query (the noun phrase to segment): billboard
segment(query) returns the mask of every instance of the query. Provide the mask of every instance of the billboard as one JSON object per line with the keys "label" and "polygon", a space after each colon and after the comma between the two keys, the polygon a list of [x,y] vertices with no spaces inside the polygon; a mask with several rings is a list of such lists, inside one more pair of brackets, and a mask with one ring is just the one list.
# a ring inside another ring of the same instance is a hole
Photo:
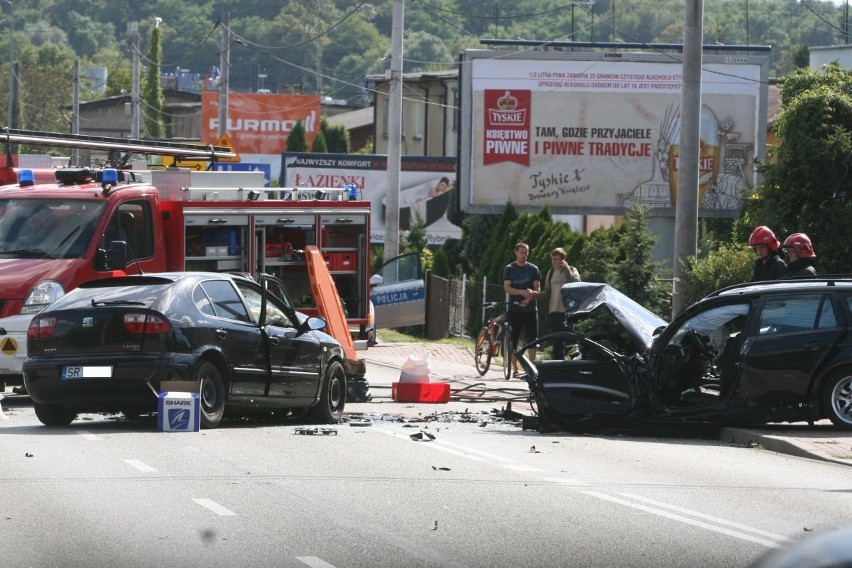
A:
{"label": "billboard", "polygon": [[[387,189],[387,157],[382,155],[294,153],[283,153],[280,186],[285,187],[314,188],[338,188],[348,184],[356,184],[360,190],[360,199],[371,202],[371,244],[383,244],[385,235],[385,209]],[[429,246],[440,246],[449,238],[461,239],[461,228],[448,220],[447,213],[450,204],[456,200],[456,158],[438,157],[408,157],[402,156],[400,166],[399,226],[401,231],[407,231],[418,218],[423,221]]]}
{"label": "billboard", "polygon": [[[286,149],[287,137],[296,122],[301,121],[305,127],[307,143],[309,149],[319,128],[320,116],[320,97],[316,95],[269,94],[257,93],[239,93],[231,92],[228,97],[228,123],[226,131],[234,149],[241,155],[278,155]],[[201,141],[207,144],[215,144],[219,137],[218,94],[214,92],[202,92],[202,118]]]}
{"label": "billboard", "polygon": [[[462,129],[459,156],[461,207],[467,212],[499,213],[508,201],[520,209],[547,206],[556,214],[623,214],[633,203],[648,206],[655,215],[674,215],[678,182],[682,63],[678,54],[557,52],[503,52],[472,50],[464,52],[460,76]],[[756,182],[755,160],[762,158],[766,132],[768,56],[705,56],[702,65],[702,97],[700,129],[699,200],[701,216],[730,216],[738,213],[743,197]]]}

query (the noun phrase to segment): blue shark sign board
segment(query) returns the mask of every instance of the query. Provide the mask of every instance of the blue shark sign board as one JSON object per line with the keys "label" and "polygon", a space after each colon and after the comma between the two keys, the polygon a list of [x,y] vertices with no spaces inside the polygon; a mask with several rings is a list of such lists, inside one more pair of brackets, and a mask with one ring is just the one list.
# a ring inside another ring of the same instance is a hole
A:
{"label": "blue shark sign board", "polygon": [[161,432],[198,432],[200,428],[200,396],[198,392],[179,392],[167,391],[159,393],[158,400],[157,430]]}

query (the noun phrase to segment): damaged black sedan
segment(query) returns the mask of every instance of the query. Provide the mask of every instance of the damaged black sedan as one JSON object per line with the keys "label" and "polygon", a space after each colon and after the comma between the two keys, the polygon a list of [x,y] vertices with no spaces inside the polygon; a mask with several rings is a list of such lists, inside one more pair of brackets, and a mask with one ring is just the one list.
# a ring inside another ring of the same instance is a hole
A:
{"label": "damaged black sedan", "polygon": [[[567,284],[561,289],[567,316],[575,331],[544,336],[520,349],[520,362],[526,372],[532,400],[538,409],[538,428],[543,431],[618,424],[633,419],[700,419],[732,424],[757,424],[830,419],[838,429],[852,429],[852,278],[820,278],[742,284],[720,290],[684,310],[669,324],[608,285],[584,282]],[[548,353],[554,340],[570,344],[573,357],[567,360],[541,358],[533,364],[525,355],[528,348],[539,344],[539,353]]]}
{"label": "damaged black sedan", "polygon": [[346,391],[345,354],[338,341],[321,331],[327,322],[296,312],[281,282],[264,274],[258,283],[247,276],[199,272],[177,272],[108,278],[87,282],[47,307],[31,321],[28,332],[28,357],[24,365],[24,380],[38,419],[47,426],[67,426],[82,412],[121,412],[130,416],[156,411],[158,393],[169,390],[170,381],[193,381],[199,384],[202,428],[214,428],[219,424],[226,408],[241,410],[266,409],[306,409],[313,421],[328,423],[338,422],[344,412]]}

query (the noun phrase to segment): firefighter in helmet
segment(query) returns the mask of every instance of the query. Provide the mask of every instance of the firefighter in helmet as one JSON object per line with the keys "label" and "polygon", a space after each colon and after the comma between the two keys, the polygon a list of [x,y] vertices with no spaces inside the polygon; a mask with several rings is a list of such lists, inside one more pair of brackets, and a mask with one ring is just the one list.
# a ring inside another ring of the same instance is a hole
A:
{"label": "firefighter in helmet", "polygon": [[810,238],[805,233],[794,233],[786,238],[782,247],[786,254],[788,259],[787,271],[785,275],[786,278],[813,278],[817,276],[817,271],[815,267],[816,255]]}
{"label": "firefighter in helmet", "polygon": [[774,280],[779,278],[783,278],[787,270],[787,266],[784,260],[779,255],[779,249],[780,243],[771,229],[765,226],[759,226],[754,230],[749,238],[748,244],[754,250],[758,257],[754,264],[752,281],[759,281]]}

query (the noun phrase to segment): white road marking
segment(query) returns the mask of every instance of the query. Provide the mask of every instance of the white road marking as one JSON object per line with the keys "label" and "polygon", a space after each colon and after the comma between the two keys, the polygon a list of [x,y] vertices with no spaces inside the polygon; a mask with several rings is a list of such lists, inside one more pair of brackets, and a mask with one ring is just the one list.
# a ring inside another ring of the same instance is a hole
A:
{"label": "white road marking", "polygon": [[513,471],[520,472],[543,472],[544,470],[533,466],[529,466],[518,464],[495,464],[500,467],[508,469]]}
{"label": "white road marking", "polygon": [[444,445],[457,448],[465,452],[474,453],[497,461],[512,462],[515,461],[505,457],[474,449],[453,443],[442,440],[438,440],[442,446]]}
{"label": "white road marking", "polygon": [[592,485],[588,483],[581,481],[568,478],[543,478],[543,480],[552,483],[570,485],[585,486]]}
{"label": "white road marking", "polygon": [[770,541],[741,533],[733,530],[692,519],[666,511],[616,497],[593,491],[581,491],[577,490],[581,493],[604,500],[625,506],[641,510],[648,513],[664,517],[673,520],[736,538],[765,546],[771,548],[780,548],[781,544],[774,541]]}
{"label": "white road marking", "polygon": [[681,507],[661,502],[641,496],[630,494],[621,494],[624,496],[634,500],[644,502],[658,507],[665,508],[699,518],[753,533],[777,540],[783,543],[788,542],[790,539],[784,536],[765,531],[724,519],[707,515]]}
{"label": "white road marking", "polygon": [[233,516],[237,514],[212,500],[206,499],[193,499],[193,501],[202,506],[208,509],[218,515],[223,516]]}
{"label": "white road marking", "polygon": [[[734,522],[632,494],[620,494],[630,500],[593,491],[586,491],[576,488],[577,492],[687,524],[771,548],[779,548],[790,540],[789,538]],[[489,458],[493,461],[503,461],[511,463],[491,463],[494,465],[518,472],[544,472],[541,468],[512,463],[511,459],[468,448],[464,446],[436,439],[431,442],[420,444],[442,451],[477,461],[486,461],[469,453],[476,453]],[[541,477],[543,481],[558,484],[589,487],[590,483],[568,478],[554,477]],[[377,428],[379,432],[404,439],[408,434]],[[459,451],[454,451],[442,445],[458,448]]]}
{"label": "white road marking", "polygon": [[313,568],[335,568],[334,566],[318,558],[313,556],[307,557],[298,557],[296,559]]}
{"label": "white road marking", "polygon": [[79,435],[83,437],[85,439],[92,441],[101,441],[102,439],[98,436],[91,433],[87,431],[81,430],[76,430],[75,432]]}
{"label": "white road marking", "polygon": [[[434,441],[427,442],[421,442],[420,444],[429,448],[447,453],[475,461],[483,462],[485,459],[477,456],[471,455],[465,452],[453,450],[442,446]],[[400,433],[380,428],[375,429],[375,431],[388,435],[402,439],[406,439],[410,436],[404,433]]]}
{"label": "white road marking", "polygon": [[142,472],[156,472],[157,470],[150,466],[139,460],[133,459],[125,459],[124,461],[128,464]]}

